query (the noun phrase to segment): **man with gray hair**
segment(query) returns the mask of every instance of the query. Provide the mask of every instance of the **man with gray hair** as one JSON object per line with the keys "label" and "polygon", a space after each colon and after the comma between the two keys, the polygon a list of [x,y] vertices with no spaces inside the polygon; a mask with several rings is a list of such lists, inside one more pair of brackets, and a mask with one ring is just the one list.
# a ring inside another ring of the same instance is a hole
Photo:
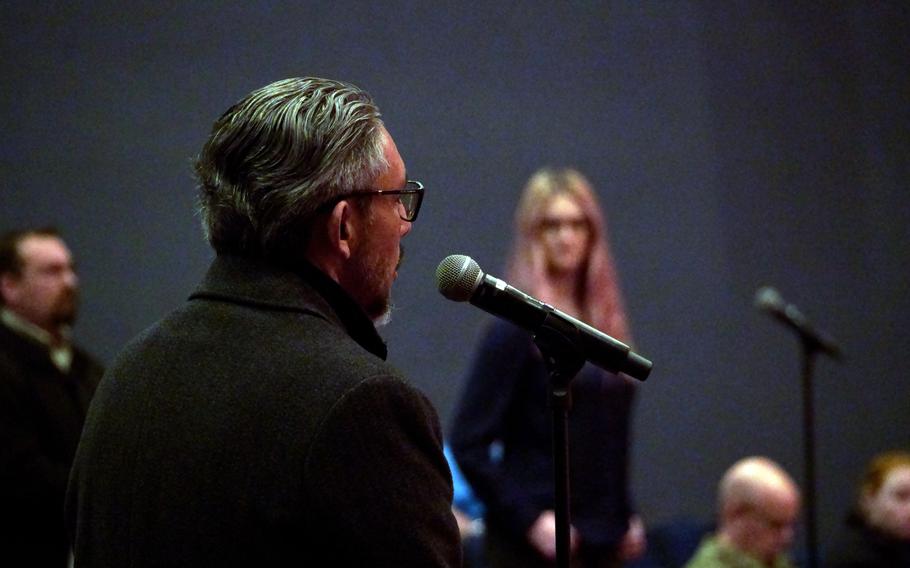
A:
{"label": "man with gray hair", "polygon": [[794,537],[794,527],[799,513],[800,501],[798,488],[790,476],[776,463],[768,458],[756,456],[742,459],[729,468],[721,480],[718,492],[719,526],[717,532],[703,541],[695,555],[685,568],[792,568],[792,564],[785,554]]}
{"label": "man with gray hair", "polygon": [[459,533],[451,511],[452,481],[443,455],[439,422],[430,402],[385,361],[387,349],[374,326],[389,315],[390,291],[401,257],[400,243],[418,214],[424,186],[407,178],[404,163],[369,94],[352,85],[318,77],[278,81],[249,94],[220,117],[196,162],[205,234],[217,255],[205,278],[188,302],[128,345],[102,381],[89,414],[72,473],[67,500],[67,524],[73,539],[76,566],[357,566],[446,567],[460,565]]}

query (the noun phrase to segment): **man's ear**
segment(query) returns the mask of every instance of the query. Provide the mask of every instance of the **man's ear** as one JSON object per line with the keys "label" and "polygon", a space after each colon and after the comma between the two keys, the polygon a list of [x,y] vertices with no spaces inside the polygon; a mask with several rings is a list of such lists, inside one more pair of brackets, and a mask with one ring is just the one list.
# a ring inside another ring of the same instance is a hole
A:
{"label": "man's ear", "polygon": [[352,204],[347,200],[340,200],[333,208],[329,216],[328,229],[328,238],[331,246],[337,252],[346,260],[350,258],[352,254],[353,242],[356,236],[356,229],[354,221],[355,212]]}
{"label": "man's ear", "polygon": [[721,507],[720,516],[727,523],[732,522],[744,516],[750,510],[750,506],[744,503],[737,501],[732,502],[728,502]]}
{"label": "man's ear", "polygon": [[354,242],[357,228],[356,221],[357,211],[350,201],[341,200],[329,210],[321,213],[313,220],[306,246],[305,259],[339,283],[346,263],[353,256]]}
{"label": "man's ear", "polygon": [[12,273],[9,273],[0,274],[0,298],[2,298],[4,304],[12,303],[18,289],[17,283],[19,279]]}

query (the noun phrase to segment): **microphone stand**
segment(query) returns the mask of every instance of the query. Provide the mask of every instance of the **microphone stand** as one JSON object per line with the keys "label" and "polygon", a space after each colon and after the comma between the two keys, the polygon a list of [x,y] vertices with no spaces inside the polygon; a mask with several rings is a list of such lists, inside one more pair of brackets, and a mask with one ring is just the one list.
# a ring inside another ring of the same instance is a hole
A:
{"label": "microphone stand", "polygon": [[813,383],[812,379],[815,357],[820,348],[819,343],[804,335],[801,337],[802,353],[802,381],[804,452],[804,492],[807,546],[807,568],[817,568],[817,539],[815,485],[815,446],[814,423],[814,404]]}
{"label": "microphone stand", "polygon": [[534,341],[542,353],[548,371],[550,382],[549,404],[552,414],[553,453],[555,494],[556,548],[556,564],[558,568],[570,568],[570,507],[568,413],[571,406],[570,384],[575,375],[581,370],[586,360],[585,356],[567,336],[564,331],[571,333],[570,329],[562,330],[558,329],[559,321],[548,316],[534,337]]}
{"label": "microphone stand", "polygon": [[817,530],[815,484],[815,450],[813,373],[815,358],[818,353],[822,352],[837,360],[842,357],[840,349],[832,338],[813,328],[795,306],[783,302],[776,290],[767,286],[760,289],[756,297],[756,305],[798,333],[801,344],[802,363],[801,384],[802,388],[804,471],[804,492],[806,531],[806,568],[817,568]]}
{"label": "microphone stand", "polygon": [[826,344],[815,334],[800,331],[802,362],[801,382],[802,386],[804,454],[804,492],[806,531],[806,568],[816,568],[818,564],[817,541],[816,477],[815,470],[816,455],[815,446],[813,373],[816,355],[821,351],[836,359],[841,359],[841,351],[832,343]]}

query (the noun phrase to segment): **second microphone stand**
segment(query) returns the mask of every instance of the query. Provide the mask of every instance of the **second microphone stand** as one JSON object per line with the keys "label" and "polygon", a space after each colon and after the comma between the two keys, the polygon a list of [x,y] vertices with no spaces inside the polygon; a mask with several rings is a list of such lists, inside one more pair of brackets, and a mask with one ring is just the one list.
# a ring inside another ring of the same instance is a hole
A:
{"label": "second microphone stand", "polygon": [[802,367],[801,380],[802,386],[804,453],[804,495],[806,530],[806,568],[816,568],[818,564],[817,545],[817,524],[816,503],[815,444],[813,374],[815,358],[819,350],[818,344],[803,337],[801,342],[802,346]]}

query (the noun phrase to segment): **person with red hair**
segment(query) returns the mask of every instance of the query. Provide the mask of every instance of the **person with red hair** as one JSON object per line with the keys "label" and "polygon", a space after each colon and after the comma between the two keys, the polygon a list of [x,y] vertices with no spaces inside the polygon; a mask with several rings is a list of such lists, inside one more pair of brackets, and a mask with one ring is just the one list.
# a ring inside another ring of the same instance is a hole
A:
{"label": "person with red hair", "polygon": [[[542,356],[527,332],[505,321],[496,321],[489,328],[475,357],[454,420],[451,443],[456,458],[470,484],[486,506],[487,550],[492,567],[543,567],[555,564],[554,482],[550,413],[547,408],[548,374]],[[508,268],[508,278],[511,284],[626,343],[632,340],[607,239],[605,219],[592,187],[582,174],[573,169],[542,169],[529,179],[518,205],[515,222],[516,233]],[[639,557],[645,549],[644,529],[630,502],[628,487],[629,438],[634,388],[630,380],[586,364],[572,382],[572,405],[569,416],[572,566],[588,567],[618,566],[621,561]]]}
{"label": "person with red hair", "polygon": [[910,451],[891,451],[878,455],[869,463],[860,484],[858,503],[826,552],[827,568],[877,568],[910,566]]}

